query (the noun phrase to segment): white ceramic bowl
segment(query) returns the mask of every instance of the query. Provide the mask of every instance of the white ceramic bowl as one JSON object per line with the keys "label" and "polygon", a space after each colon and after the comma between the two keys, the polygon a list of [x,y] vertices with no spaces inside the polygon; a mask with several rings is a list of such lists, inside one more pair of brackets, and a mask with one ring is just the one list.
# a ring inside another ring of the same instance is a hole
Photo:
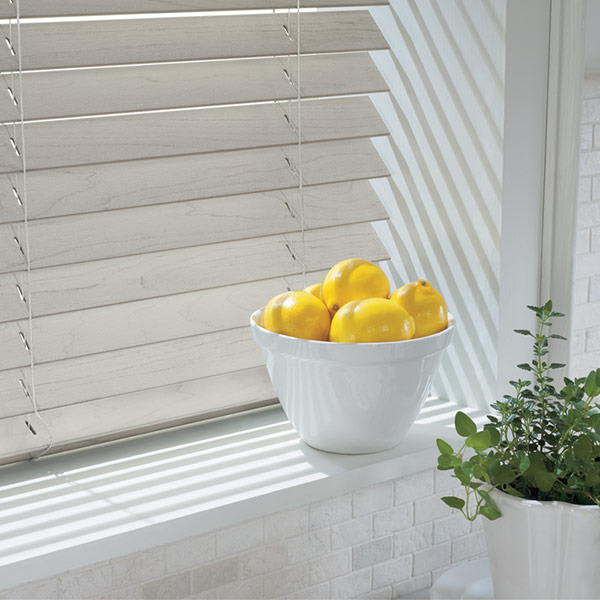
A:
{"label": "white ceramic bowl", "polygon": [[383,451],[398,444],[414,422],[424,403],[443,351],[449,344],[454,333],[455,325],[453,317],[449,316],[449,328],[437,334],[413,340],[377,343],[344,344],[301,339],[278,334],[265,329],[258,324],[264,309],[260,309],[251,315],[251,326],[254,339],[264,352],[266,363],[273,385],[285,412],[301,438],[312,447],[326,451],[347,454],[359,454]]}

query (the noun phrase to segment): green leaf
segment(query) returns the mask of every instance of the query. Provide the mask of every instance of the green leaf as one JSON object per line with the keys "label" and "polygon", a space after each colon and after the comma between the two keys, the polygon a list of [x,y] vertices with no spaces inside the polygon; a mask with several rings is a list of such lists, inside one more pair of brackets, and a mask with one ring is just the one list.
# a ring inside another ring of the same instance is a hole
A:
{"label": "green leaf", "polygon": [[443,440],[438,438],[436,441],[437,446],[439,450],[442,455],[452,455],[454,452],[452,447],[448,443]]}
{"label": "green leaf", "polygon": [[552,310],[552,301],[549,299],[543,307],[543,311],[546,312],[550,313]]}
{"label": "green leaf", "polygon": [[542,471],[538,470],[534,472],[534,480],[536,484],[541,491],[546,492],[550,491],[556,480],[556,475],[547,471]]}
{"label": "green leaf", "polygon": [[567,338],[559,334],[552,334],[548,336],[548,337],[552,339],[567,340]]}
{"label": "green leaf", "polygon": [[531,462],[529,457],[527,454],[523,454],[520,458],[519,465],[519,472],[522,474],[526,472],[530,467],[531,466]]}
{"label": "green leaf", "polygon": [[596,371],[590,371],[585,381],[584,388],[585,394],[590,397],[594,397],[597,393],[596,376]]}
{"label": "green leaf", "polygon": [[464,500],[460,498],[452,496],[446,496],[441,498],[442,501],[446,504],[451,507],[459,510],[463,508],[465,504]]}
{"label": "green leaf", "polygon": [[447,470],[452,468],[451,461],[451,457],[447,455],[440,455],[437,460],[438,464],[438,469],[441,470]]}
{"label": "green leaf", "polygon": [[467,415],[463,411],[458,411],[455,416],[455,428],[458,434],[463,437],[467,437],[471,435],[477,431],[477,427],[474,421]]}
{"label": "green leaf", "polygon": [[525,363],[520,363],[522,364],[518,364],[517,367],[522,370],[528,371],[532,371],[532,367],[529,364]]}
{"label": "green leaf", "polygon": [[580,435],[574,444],[573,448],[576,458],[583,462],[587,461],[591,458],[592,450],[592,442],[587,435]]}
{"label": "green leaf", "polygon": [[513,470],[507,465],[500,465],[495,471],[494,476],[494,480],[497,485],[506,485],[511,483],[515,480],[516,476]]}
{"label": "green leaf", "polygon": [[497,428],[496,428],[492,426],[488,425],[484,427],[486,431],[487,430],[490,434],[491,440],[490,446],[496,446],[500,443],[501,439],[501,435]]}
{"label": "green leaf", "polygon": [[480,489],[478,489],[477,492],[486,502],[487,503],[492,503],[491,498],[488,492],[484,490]]}
{"label": "green leaf", "polygon": [[529,331],[524,329],[514,329],[513,331],[518,334],[523,335],[529,336],[533,334]]}
{"label": "green leaf", "polygon": [[465,441],[465,445],[474,449],[478,451],[483,451],[490,447],[491,443],[491,436],[488,430],[483,430],[475,433],[468,436]]}
{"label": "green leaf", "polygon": [[481,514],[490,520],[494,520],[500,517],[501,514],[496,508],[489,504],[485,504],[480,510]]}

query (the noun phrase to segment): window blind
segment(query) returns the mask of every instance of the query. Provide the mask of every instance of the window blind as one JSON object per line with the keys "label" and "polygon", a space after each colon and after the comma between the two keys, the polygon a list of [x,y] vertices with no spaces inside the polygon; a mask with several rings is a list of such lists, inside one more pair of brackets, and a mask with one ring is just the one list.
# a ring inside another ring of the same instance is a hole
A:
{"label": "window blind", "polygon": [[[0,118],[4,125],[0,148],[0,462],[6,462],[174,425],[276,401],[258,349],[254,347],[247,322],[251,312],[281,290],[298,287],[304,270],[309,283],[319,280],[332,264],[351,255],[382,261],[389,257],[370,223],[388,218],[369,180],[389,175],[370,138],[389,134],[369,96],[389,89],[368,52],[389,47],[366,7],[386,2],[371,0],[303,0],[300,13],[294,0],[23,0],[0,4],[4,43],[0,48],[0,63],[5,89],[0,91]],[[330,6],[349,10],[308,10]],[[300,252],[301,220],[305,247]]]}

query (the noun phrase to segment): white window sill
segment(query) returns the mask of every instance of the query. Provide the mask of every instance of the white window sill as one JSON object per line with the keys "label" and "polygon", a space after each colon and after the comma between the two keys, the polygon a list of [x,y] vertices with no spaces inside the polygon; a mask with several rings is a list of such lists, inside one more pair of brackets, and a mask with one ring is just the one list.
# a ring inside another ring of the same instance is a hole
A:
{"label": "white window sill", "polygon": [[[0,469],[0,589],[8,589],[31,580],[46,577],[129,553],[168,543],[247,520],[430,468],[436,464],[435,438],[457,439],[452,427],[456,404],[430,399],[402,444],[388,451],[369,455],[337,455],[317,451],[301,442],[279,407],[266,409],[49,458],[33,463],[23,463]],[[483,415],[472,409],[464,409],[478,417]]]}

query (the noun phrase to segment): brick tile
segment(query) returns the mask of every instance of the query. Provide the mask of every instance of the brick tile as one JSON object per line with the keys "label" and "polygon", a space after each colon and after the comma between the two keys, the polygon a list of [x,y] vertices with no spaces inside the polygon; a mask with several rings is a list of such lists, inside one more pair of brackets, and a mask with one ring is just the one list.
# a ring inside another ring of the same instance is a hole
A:
{"label": "brick tile", "polygon": [[278,541],[299,535],[308,531],[308,507],[303,507],[298,509],[282,512],[264,517],[264,540],[266,543]]}
{"label": "brick tile", "polygon": [[587,150],[593,148],[593,124],[585,124],[581,126],[580,149]]}
{"label": "brick tile", "polygon": [[92,568],[73,571],[60,576],[59,581],[60,597],[65,599],[74,598],[84,599],[89,598],[94,598],[110,592],[113,588],[112,583],[112,571],[109,562]]}
{"label": "brick tile", "polygon": [[212,560],[216,557],[216,539],[214,534],[202,536],[196,536],[177,542],[166,547],[166,553],[167,571],[171,573],[195,567]]}
{"label": "brick tile", "polygon": [[345,495],[343,496],[331,498],[312,504],[309,509],[309,526],[311,530],[318,529],[342,522],[346,521],[352,518],[352,495]]}
{"label": "brick tile", "polygon": [[309,587],[287,595],[287,600],[324,600],[329,598],[329,582],[327,582],[322,584]]}
{"label": "brick tile", "polygon": [[374,514],[373,519],[373,528],[375,537],[383,536],[406,528],[411,526],[413,522],[413,503],[406,503],[378,513]]}
{"label": "brick tile", "polygon": [[400,556],[413,553],[419,550],[426,548],[431,545],[432,539],[433,523],[429,522],[398,533],[394,536],[394,556]]}
{"label": "brick tile", "polygon": [[599,254],[598,259],[600,263],[600,227],[595,227],[591,229],[590,240],[590,252]]}
{"label": "brick tile", "polygon": [[217,532],[216,541],[216,551],[218,557],[236,553],[258,546],[263,543],[263,522],[260,518],[238,526],[222,530]]}
{"label": "brick tile", "polygon": [[387,587],[376,589],[370,592],[364,594],[357,597],[358,600],[392,600],[393,594],[392,586],[387,586]]}
{"label": "brick tile", "polygon": [[577,201],[580,202],[587,202],[591,200],[592,194],[592,177],[580,177],[579,180],[578,196]]}
{"label": "brick tile", "polygon": [[238,579],[239,567],[239,561],[238,557],[233,557],[224,559],[204,565],[192,571],[192,592],[200,592],[217,588],[230,583]]}
{"label": "brick tile", "polygon": [[579,229],[576,233],[575,246],[577,255],[589,253],[590,251],[591,228],[586,228],[584,229]]}
{"label": "brick tile", "polygon": [[574,355],[581,354],[585,352],[586,340],[586,330],[578,330],[573,333],[571,337],[572,338],[571,345],[571,354]]}
{"label": "brick tile", "polygon": [[249,578],[267,573],[276,570],[285,566],[286,556],[286,545],[284,541],[278,543],[260,547],[239,555],[240,567],[240,578]]}
{"label": "brick tile", "polygon": [[113,588],[127,587],[132,585],[160,577],[166,573],[166,554],[164,548],[157,548],[152,550],[140,552],[116,559],[111,561],[112,579]]}
{"label": "brick tile", "polygon": [[292,564],[301,561],[322,555],[329,552],[331,546],[330,542],[331,534],[329,527],[323,529],[314,531],[288,540],[287,545],[287,555],[288,563]]}
{"label": "brick tile", "polygon": [[147,599],[177,599],[189,596],[190,592],[190,572],[184,572],[172,575],[143,584],[142,589],[142,598]]}
{"label": "brick tile", "polygon": [[358,491],[353,494],[353,516],[356,517],[375,512],[392,506],[393,502],[393,482],[380,483],[382,484],[373,485]]}
{"label": "brick tile", "polygon": [[[592,200],[600,200],[600,175],[599,175],[592,177],[592,185],[591,194]],[[581,182],[581,177],[580,180]]]}
{"label": "brick tile", "polygon": [[590,282],[589,301],[592,302],[600,302],[600,275],[591,278]]}
{"label": "brick tile", "polygon": [[444,544],[433,546],[415,553],[413,556],[413,576],[421,575],[426,572],[446,566],[450,563],[451,544],[449,542]]}
{"label": "brick tile", "polygon": [[473,558],[487,552],[483,531],[478,531],[457,539],[453,539],[452,542],[451,561],[454,563]]}
{"label": "brick tile", "polygon": [[392,555],[392,536],[381,538],[353,547],[352,552],[352,567],[354,571],[377,563],[385,561],[390,559]]}
{"label": "brick tile", "polygon": [[367,515],[341,524],[336,525],[331,528],[331,546],[333,550],[353,546],[370,539],[372,534],[372,517]]}
{"label": "brick tile", "polygon": [[443,494],[439,494],[424,498],[415,503],[415,516],[414,520],[415,524],[419,524],[447,516],[452,514],[452,509],[442,502],[441,497],[447,495],[452,495],[450,491]]}
{"label": "brick tile", "polygon": [[199,595],[194,595],[193,598],[203,598],[206,600],[241,600],[258,599],[264,597],[263,578],[264,577],[260,576],[249,579],[239,580],[212,590],[209,590]]}
{"label": "brick tile", "polygon": [[433,544],[438,544],[450,540],[454,538],[463,536],[471,532],[471,523],[461,514],[457,514],[446,518],[437,520],[433,524]]}
{"label": "brick tile", "polygon": [[373,588],[378,588],[398,583],[411,577],[412,571],[412,556],[404,556],[382,563],[378,564],[373,567]]}
{"label": "brick tile", "polygon": [[393,598],[401,598],[422,590],[428,590],[431,585],[431,573],[425,573],[423,574],[412,578],[394,585],[393,588]]}
{"label": "brick tile", "polygon": [[265,598],[274,598],[293,593],[300,589],[308,587],[308,564],[305,562],[299,564],[287,567],[264,576],[264,590]]}
{"label": "brick tile", "polygon": [[337,577],[349,572],[352,570],[352,552],[350,547],[309,561],[309,582],[311,586]]}
{"label": "brick tile", "polygon": [[587,278],[576,280],[574,286],[574,304],[579,305],[584,304],[588,302],[589,292],[589,288],[590,280]]}
{"label": "brick tile", "polygon": [[330,598],[339,598],[345,600],[371,591],[371,568],[366,568],[335,579],[330,582]]}
{"label": "brick tile", "polygon": [[403,504],[407,502],[428,496],[432,494],[434,490],[434,479],[433,468],[429,470],[409,475],[395,481],[395,504]]}
{"label": "brick tile", "polygon": [[4,600],[53,600],[59,598],[59,582],[58,578],[52,578],[50,579],[44,579],[32,582],[6,591],[0,592],[0,598]]}
{"label": "brick tile", "polygon": [[457,484],[457,479],[455,478],[452,470],[442,471],[435,469],[434,472],[434,493],[438,494],[452,489]]}
{"label": "brick tile", "polygon": [[[596,227],[600,226],[600,203],[596,202],[590,202],[592,203],[580,204],[578,208],[577,221],[577,228],[582,229]],[[600,157],[600,152],[597,152],[598,156]]]}
{"label": "brick tile", "polygon": [[600,351],[600,326],[595,328],[591,328],[586,331],[586,351],[591,352]]}

